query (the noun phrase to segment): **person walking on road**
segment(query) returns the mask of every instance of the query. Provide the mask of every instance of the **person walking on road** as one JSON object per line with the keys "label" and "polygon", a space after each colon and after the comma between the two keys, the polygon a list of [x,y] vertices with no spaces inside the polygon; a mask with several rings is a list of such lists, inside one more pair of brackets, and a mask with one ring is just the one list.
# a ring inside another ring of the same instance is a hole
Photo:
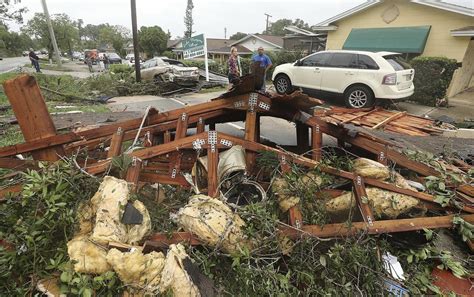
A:
{"label": "person walking on road", "polygon": [[37,73],[41,73],[39,62],[39,58],[35,53],[33,49],[34,48],[30,48],[29,54],[28,55],[30,60],[32,64],[36,70]]}
{"label": "person walking on road", "polygon": [[257,54],[253,55],[251,59],[253,63],[258,62],[260,63],[260,68],[264,68],[263,75],[263,81],[261,91],[265,92],[266,88],[265,82],[266,80],[266,71],[272,67],[272,62],[270,58],[265,54],[264,55],[264,51],[263,47],[259,47],[258,50]]}
{"label": "person walking on road", "polygon": [[235,84],[239,82],[241,73],[239,65],[237,48],[236,47],[232,47],[230,53],[230,55],[228,61],[228,66],[229,72],[228,70],[229,89],[231,89]]}

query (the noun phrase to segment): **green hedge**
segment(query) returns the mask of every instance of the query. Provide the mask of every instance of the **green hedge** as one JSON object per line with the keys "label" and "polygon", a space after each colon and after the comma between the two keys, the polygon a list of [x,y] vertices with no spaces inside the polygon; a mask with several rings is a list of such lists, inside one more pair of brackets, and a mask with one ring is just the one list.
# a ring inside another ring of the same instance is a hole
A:
{"label": "green hedge", "polygon": [[450,59],[443,57],[417,57],[409,61],[415,70],[414,82],[415,88],[415,92],[409,99],[425,105],[435,106],[437,99],[445,98],[447,89],[449,87],[453,74],[457,67],[457,61],[454,59]]}

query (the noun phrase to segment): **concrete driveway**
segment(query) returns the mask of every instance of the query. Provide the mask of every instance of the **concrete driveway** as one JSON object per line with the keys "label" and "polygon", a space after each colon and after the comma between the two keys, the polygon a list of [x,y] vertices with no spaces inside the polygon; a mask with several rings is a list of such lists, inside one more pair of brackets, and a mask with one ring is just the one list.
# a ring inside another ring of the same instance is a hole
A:
{"label": "concrete driveway", "polygon": [[24,65],[29,62],[29,58],[27,57],[13,57],[11,58],[2,58],[4,59],[0,61],[0,73],[3,73],[12,71]]}
{"label": "concrete driveway", "polygon": [[421,105],[416,104],[411,102],[400,102],[395,104],[396,107],[403,111],[407,111],[409,113],[423,117],[427,116],[431,118],[436,119],[442,116],[446,116],[451,118],[458,123],[463,122],[474,121],[474,88],[471,88],[449,99],[449,107],[432,107]]}

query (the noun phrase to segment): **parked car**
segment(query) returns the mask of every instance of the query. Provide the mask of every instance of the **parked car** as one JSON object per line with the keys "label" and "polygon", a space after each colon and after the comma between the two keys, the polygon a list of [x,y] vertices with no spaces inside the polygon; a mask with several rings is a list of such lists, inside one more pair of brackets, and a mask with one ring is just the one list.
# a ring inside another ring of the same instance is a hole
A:
{"label": "parked car", "polygon": [[151,59],[144,62],[142,66],[141,73],[141,77],[145,80],[154,80],[155,82],[168,81],[175,82],[181,84],[194,84],[198,82],[200,77],[199,73],[199,69],[196,67],[187,67],[183,64],[179,65],[173,65],[165,61],[161,58],[156,57]]}
{"label": "parked car", "polygon": [[109,63],[112,64],[121,64],[122,62],[122,60],[120,56],[116,53],[112,52],[113,53],[106,53],[106,55],[107,55],[109,59]]}
{"label": "parked car", "polygon": [[413,80],[414,76],[414,69],[402,59],[401,54],[390,52],[377,52],[334,50],[314,53],[295,62],[277,66],[274,71],[272,79],[278,94],[291,93],[295,87],[330,93],[343,94],[346,106],[353,108],[359,108],[370,107],[375,103],[375,99],[399,99],[411,96],[414,92]]}

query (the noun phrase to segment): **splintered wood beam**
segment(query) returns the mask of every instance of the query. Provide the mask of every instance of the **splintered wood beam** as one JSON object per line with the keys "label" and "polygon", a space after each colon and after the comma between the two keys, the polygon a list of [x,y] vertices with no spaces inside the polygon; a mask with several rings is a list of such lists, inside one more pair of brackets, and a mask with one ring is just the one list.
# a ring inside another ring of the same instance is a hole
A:
{"label": "splintered wood beam", "polygon": [[305,148],[305,149],[309,147],[309,126],[306,125],[306,124],[299,122],[297,122],[296,125],[296,134],[297,146],[301,148]]}
{"label": "splintered wood beam", "polygon": [[[5,94],[7,95],[21,130],[25,141],[34,141],[56,135],[56,129],[47,109],[45,102],[38,85],[34,77],[26,74],[13,79],[5,81],[3,85]],[[53,146],[36,151],[32,155],[35,160],[55,161],[60,160],[60,156],[65,154],[62,146]]]}
{"label": "splintered wood beam", "polygon": [[357,175],[353,181],[354,192],[359,209],[365,222],[370,226],[372,226],[375,219],[372,210],[369,205],[368,197],[366,191],[363,177]]}
{"label": "splintered wood beam", "polygon": [[132,187],[132,191],[136,191],[138,188],[138,184],[141,168],[142,170],[142,160],[136,157],[133,157],[131,166],[129,167],[127,171],[125,180],[133,185]]}
{"label": "splintered wood beam", "polygon": [[[303,237],[318,237],[322,238],[343,237],[352,236],[362,232],[373,234],[394,233],[427,229],[453,228],[453,223],[454,215],[448,215],[446,216],[428,217],[388,220],[378,220],[369,228],[365,222],[340,223],[334,224],[327,224],[323,226],[313,225],[306,225],[299,228],[293,228],[285,226],[279,228],[279,233],[292,239],[297,239]],[[175,232],[170,235],[161,233],[157,233],[150,236],[149,241],[158,244],[176,244],[182,242],[186,242],[192,245],[201,245],[202,243],[192,233],[186,232]],[[474,214],[460,216],[467,222],[474,224]]]}
{"label": "splintered wood beam", "polygon": [[[253,142],[257,142],[256,135],[256,127],[257,121],[256,123],[257,114],[253,109],[249,109],[246,114],[245,127],[245,140]],[[246,151],[246,163],[247,171],[249,172],[253,172],[256,160],[256,153],[252,152]]]}
{"label": "splintered wood beam", "polygon": [[385,150],[386,150],[386,158],[396,164],[411,170],[423,176],[439,176],[439,173],[433,168],[421,163],[409,159],[409,158],[393,149],[386,147],[388,143],[373,137],[368,136],[360,133],[352,137],[347,135],[346,129],[326,122],[316,117],[313,117],[306,120],[306,124],[313,125],[319,124],[322,132],[324,133],[345,141],[357,147],[361,148],[377,155]]}
{"label": "splintered wood beam", "polygon": [[203,118],[201,117],[200,116],[197,123],[196,132],[197,134],[201,133],[205,131],[205,122]]}
{"label": "splintered wood beam", "polygon": [[62,134],[46,137],[40,139],[32,140],[23,143],[2,147],[0,149],[0,157],[6,157],[33,151],[43,149],[48,147],[52,147],[61,145],[66,144],[70,142],[77,141],[81,140],[82,138],[74,133],[68,133],[66,134]]}
{"label": "splintered wood beam", "polygon": [[400,112],[396,113],[377,124],[370,129],[375,130],[383,127],[392,121],[393,121],[402,117],[406,115],[407,112],[406,111]]}
{"label": "splintered wood beam", "polygon": [[[203,139],[207,139],[207,132],[202,133],[176,140],[177,141],[170,142],[155,146],[135,151],[129,154],[129,156],[134,157],[134,156],[142,160],[146,160],[154,157],[168,153],[179,150],[183,148],[192,148],[193,141],[199,138]],[[105,171],[110,165],[111,159],[106,159],[108,160],[103,160],[91,165],[91,166],[84,169],[91,174],[97,174]]]}
{"label": "splintered wood beam", "polygon": [[313,160],[317,161],[321,161],[322,149],[322,133],[320,129],[319,125],[316,125],[312,127],[312,156]]}
{"label": "splintered wood beam", "polygon": [[[293,239],[315,236],[323,238],[332,237],[342,237],[354,235],[361,232],[366,232],[370,234],[394,233],[427,229],[452,228],[454,215],[448,215],[446,216],[413,218],[406,219],[386,220],[376,220],[370,228],[365,222],[353,222],[350,224],[345,223],[333,224],[328,224],[324,226],[310,225],[305,225],[299,230],[286,227],[280,229],[283,234]],[[460,216],[467,222],[474,223],[474,214]]]}
{"label": "splintered wood beam", "polygon": [[213,197],[211,198],[216,198],[219,196],[219,192],[218,185],[219,187],[218,172],[218,168],[219,156],[217,147],[214,145],[210,145],[210,146],[207,150],[207,165],[208,173],[207,171],[208,179],[208,196]]}
{"label": "splintered wood beam", "polygon": [[[175,178],[180,173],[181,169],[181,160],[182,154],[179,152],[173,152],[171,155],[170,160],[170,164],[169,173],[171,178]],[[175,140],[184,138],[186,135],[187,130],[188,126],[188,121],[189,119],[187,114],[185,113],[184,112],[178,120],[175,136]]]}
{"label": "splintered wood beam", "polygon": [[21,171],[27,169],[37,168],[37,162],[33,160],[22,160],[14,158],[0,158],[0,168],[2,168],[13,169]]}
{"label": "splintered wood beam", "polygon": [[124,135],[122,128],[119,127],[116,132],[112,137],[108,152],[107,153],[107,158],[111,158],[120,155],[122,147],[122,143]]}

